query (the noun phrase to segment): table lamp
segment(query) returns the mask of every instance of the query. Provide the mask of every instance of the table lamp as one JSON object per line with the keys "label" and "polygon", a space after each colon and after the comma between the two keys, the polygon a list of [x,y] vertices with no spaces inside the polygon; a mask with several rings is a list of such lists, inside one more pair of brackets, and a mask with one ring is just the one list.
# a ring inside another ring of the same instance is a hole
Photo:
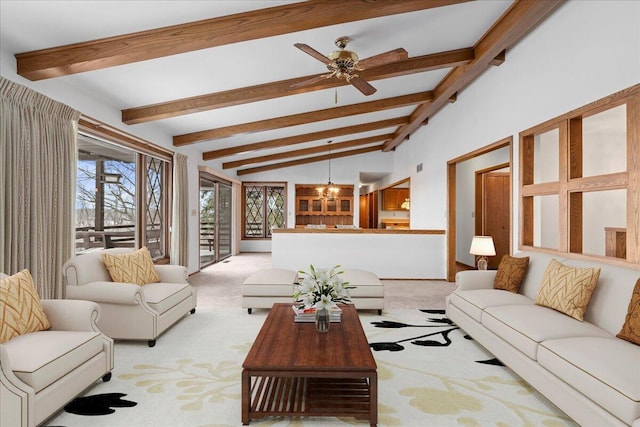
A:
{"label": "table lamp", "polygon": [[471,244],[470,253],[471,254],[479,256],[477,263],[478,270],[487,270],[488,263],[487,262],[486,256],[495,256],[496,254],[494,245],[493,240],[491,236],[474,236]]}

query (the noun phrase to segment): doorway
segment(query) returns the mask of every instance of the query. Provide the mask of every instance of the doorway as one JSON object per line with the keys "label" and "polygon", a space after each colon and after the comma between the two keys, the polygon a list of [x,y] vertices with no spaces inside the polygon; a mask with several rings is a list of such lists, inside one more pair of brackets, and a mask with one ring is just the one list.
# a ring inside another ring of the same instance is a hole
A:
{"label": "doorway", "polygon": [[[512,171],[513,155],[513,138],[509,137],[484,147],[451,160],[447,162],[448,213],[447,224],[447,280],[453,282],[457,271],[456,261],[457,257],[457,251],[468,253],[468,246],[462,248],[458,248],[457,223],[461,218],[470,218],[473,212],[469,212],[457,206],[457,192],[460,192],[457,186],[458,177],[456,176],[458,167],[468,161],[480,158],[482,156],[495,154],[500,150],[507,147],[508,151],[508,164],[503,161],[496,162],[494,166],[497,165],[502,166],[507,165]],[[507,229],[510,231],[512,227],[512,211],[509,199],[509,209]],[[511,253],[512,241],[510,236],[508,240],[507,253]],[[509,177],[509,194],[511,194],[512,182],[511,177]],[[474,188],[473,181],[469,185]],[[474,211],[478,212],[477,207]]]}
{"label": "doorway", "polygon": [[200,268],[223,260],[231,255],[232,229],[232,185],[204,172],[200,172],[199,186],[200,204],[200,214],[199,229],[200,242],[199,246],[200,254]]}

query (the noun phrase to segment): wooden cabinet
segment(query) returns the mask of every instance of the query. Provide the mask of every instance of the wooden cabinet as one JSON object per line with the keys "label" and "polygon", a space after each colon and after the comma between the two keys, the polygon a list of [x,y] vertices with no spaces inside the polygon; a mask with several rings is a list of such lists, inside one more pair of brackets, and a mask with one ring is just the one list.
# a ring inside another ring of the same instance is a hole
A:
{"label": "wooden cabinet", "polygon": [[311,185],[306,185],[298,184],[296,187],[296,226],[305,226],[309,224],[324,224],[331,226],[338,224],[342,224],[349,225],[353,224],[353,195],[354,189],[353,185],[335,185],[340,189],[335,199],[329,199],[320,197],[316,188],[323,186],[319,184]]}
{"label": "wooden cabinet", "polygon": [[382,191],[382,210],[387,211],[407,210],[401,207],[402,203],[407,199],[409,199],[409,188],[388,188],[383,190]]}
{"label": "wooden cabinet", "polygon": [[407,219],[392,219],[385,218],[381,219],[381,225],[383,229],[401,229],[408,230],[409,228],[409,220]]}

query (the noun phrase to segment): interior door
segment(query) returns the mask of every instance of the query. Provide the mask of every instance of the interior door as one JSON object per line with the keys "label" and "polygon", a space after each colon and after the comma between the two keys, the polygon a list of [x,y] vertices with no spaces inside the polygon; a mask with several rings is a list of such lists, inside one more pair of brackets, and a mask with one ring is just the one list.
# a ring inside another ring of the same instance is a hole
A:
{"label": "interior door", "polygon": [[497,269],[499,263],[503,255],[510,253],[510,172],[487,172],[482,175],[482,229],[480,234],[494,237],[493,238],[496,251],[496,256],[488,258],[490,269]]}
{"label": "interior door", "polygon": [[369,196],[365,194],[359,196],[359,227],[364,229],[369,228]]}

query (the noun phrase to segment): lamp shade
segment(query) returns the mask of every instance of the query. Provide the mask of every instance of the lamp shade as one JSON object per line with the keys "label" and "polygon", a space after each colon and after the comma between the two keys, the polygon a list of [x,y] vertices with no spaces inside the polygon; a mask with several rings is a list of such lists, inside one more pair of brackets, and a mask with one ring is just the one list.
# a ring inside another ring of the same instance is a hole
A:
{"label": "lamp shade", "polygon": [[496,255],[494,244],[491,236],[474,236],[471,245],[470,250],[470,254],[484,256],[492,256]]}

